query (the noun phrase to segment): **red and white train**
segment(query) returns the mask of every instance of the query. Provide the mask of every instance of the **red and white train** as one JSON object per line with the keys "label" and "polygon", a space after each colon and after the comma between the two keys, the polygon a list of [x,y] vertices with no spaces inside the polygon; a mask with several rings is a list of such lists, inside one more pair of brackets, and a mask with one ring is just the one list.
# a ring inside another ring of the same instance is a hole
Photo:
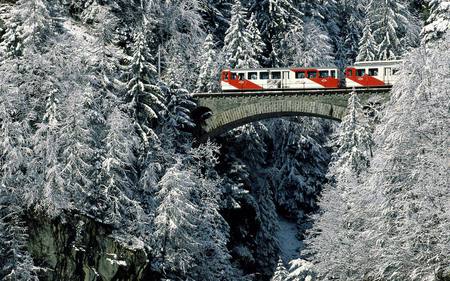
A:
{"label": "red and white train", "polygon": [[222,71],[221,78],[221,83],[222,91],[252,91],[282,89],[321,89],[369,87],[374,87],[391,86],[398,79],[397,70],[402,61],[400,60],[393,60],[391,61],[378,61],[356,62],[354,66],[350,66],[345,69],[343,79],[338,68],[276,68],[254,69],[226,69]]}

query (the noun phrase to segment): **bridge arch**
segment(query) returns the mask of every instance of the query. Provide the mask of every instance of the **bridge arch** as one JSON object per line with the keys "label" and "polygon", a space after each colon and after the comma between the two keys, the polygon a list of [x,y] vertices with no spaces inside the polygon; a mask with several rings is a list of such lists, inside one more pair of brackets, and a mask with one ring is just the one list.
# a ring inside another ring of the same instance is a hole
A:
{"label": "bridge arch", "polygon": [[[346,114],[347,101],[351,90],[335,89],[326,91],[292,92],[237,93],[195,94],[194,97],[201,111],[194,112],[197,124],[201,127],[200,137],[203,139],[210,137],[214,137],[239,126],[264,119],[291,116],[310,116],[340,121]],[[387,99],[388,90],[385,89],[374,91],[374,89],[364,89],[358,91],[358,95],[363,103],[367,102],[370,98]]]}

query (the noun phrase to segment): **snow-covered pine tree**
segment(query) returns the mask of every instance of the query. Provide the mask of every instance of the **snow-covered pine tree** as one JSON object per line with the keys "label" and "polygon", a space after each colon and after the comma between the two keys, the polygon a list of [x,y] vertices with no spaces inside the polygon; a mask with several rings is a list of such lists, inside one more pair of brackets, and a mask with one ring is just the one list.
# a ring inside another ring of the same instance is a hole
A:
{"label": "snow-covered pine tree", "polygon": [[448,266],[450,218],[447,216],[450,205],[450,194],[448,190],[448,140],[449,124],[448,101],[450,77],[450,50],[445,44],[437,45],[430,49],[420,48],[411,53],[405,60],[399,81],[393,89],[391,101],[387,106],[381,125],[375,130],[374,137],[378,149],[372,162],[365,188],[371,191],[374,197],[365,207],[372,211],[367,218],[364,236],[356,237],[359,243],[365,241],[367,254],[373,258],[369,264],[356,264],[356,268],[370,270],[370,277],[381,279],[439,279]]}
{"label": "snow-covered pine tree", "polygon": [[290,55],[284,60],[286,65],[294,65],[306,67],[328,67],[334,65],[333,48],[332,42],[327,34],[327,31],[318,26],[315,21],[311,19],[307,19],[304,24],[302,32],[298,33],[295,31],[288,33],[287,38],[284,43],[287,49],[285,53]]}
{"label": "snow-covered pine tree", "polygon": [[154,222],[155,228],[154,236],[155,242],[154,248],[156,257],[158,258],[156,266],[160,268],[162,272],[166,272],[170,278],[170,274],[177,273],[183,276],[195,265],[195,253],[197,253],[200,245],[194,237],[201,212],[193,201],[192,192],[196,185],[192,172],[183,168],[181,160],[177,158],[177,162],[170,168],[166,172],[159,182],[159,190],[156,194],[157,206]]}
{"label": "snow-covered pine tree", "polygon": [[305,260],[298,258],[300,259],[296,259],[289,262],[290,265],[288,277],[286,280],[291,281],[312,281],[316,280],[316,275],[314,271],[314,267],[312,263]]}
{"label": "snow-covered pine tree", "polygon": [[192,99],[192,97],[186,89],[181,88],[178,83],[171,83],[166,89],[166,100],[165,102],[167,109],[164,113],[164,120],[163,122],[167,129],[171,128],[172,130],[176,130],[176,134],[181,133],[180,130],[192,129],[196,126],[190,116],[190,113],[192,109],[196,107],[196,103]]}
{"label": "snow-covered pine tree", "polygon": [[59,142],[58,137],[62,119],[60,106],[61,94],[57,89],[50,89],[46,99],[46,110],[42,121],[37,124],[37,129],[32,138],[33,155],[30,161],[30,171],[29,171],[34,188],[27,193],[27,201],[35,210],[46,213],[49,217],[55,217],[61,214],[62,210],[67,209],[71,209],[73,206],[68,195],[69,193],[62,175],[63,166],[60,162],[59,156],[59,152],[61,148],[61,142]]}
{"label": "snow-covered pine tree", "polygon": [[196,234],[196,238],[199,244],[198,251],[196,254],[196,265],[191,272],[190,276],[195,280],[228,280],[230,281],[238,279],[236,271],[231,264],[231,257],[226,246],[229,239],[229,226],[219,212],[221,192],[218,177],[210,172],[218,162],[217,156],[218,148],[210,143],[208,143],[191,150],[189,157],[192,157],[190,169],[194,171],[196,187],[193,193],[194,201],[200,212],[200,220]]}
{"label": "snow-covered pine tree", "polygon": [[247,15],[247,9],[242,5],[241,0],[234,0],[232,8],[232,17],[230,22],[230,26],[226,32],[223,50],[226,59],[230,68],[253,68],[259,66],[258,57],[258,53],[259,49],[257,48],[258,44],[255,40],[257,39],[257,33],[250,33],[250,31],[257,32],[253,29],[247,28],[253,24],[246,19]]}
{"label": "snow-covered pine tree", "polygon": [[313,120],[315,119],[304,118],[291,122],[282,119],[273,121],[268,127],[273,140],[273,155],[278,156],[272,165],[270,177],[272,181],[276,203],[279,209],[293,217],[302,218],[306,212],[314,209],[316,205],[316,197],[321,188],[324,178],[324,174],[327,168],[329,156],[323,146],[325,141],[324,136],[319,134],[319,132],[324,132],[326,127],[326,123]]}
{"label": "snow-covered pine tree", "polygon": [[164,81],[168,83],[175,82],[180,84],[184,88],[190,91],[195,89],[198,76],[199,52],[202,48],[206,34],[202,28],[203,24],[203,20],[200,14],[200,1],[196,0],[175,0],[173,1],[162,1],[160,5],[160,11],[156,13],[157,31],[154,35],[161,37],[160,46],[161,53],[163,56],[163,75]]}
{"label": "snow-covered pine tree", "polygon": [[22,219],[23,213],[23,209],[20,207],[21,203],[16,199],[12,199],[17,194],[9,194],[9,190],[3,185],[0,189],[0,246],[2,250],[0,254],[0,276],[1,280],[10,281],[20,280],[35,281],[39,280],[36,271],[33,260],[27,249],[28,237],[27,233],[28,229]]}
{"label": "snow-covered pine tree", "polygon": [[413,47],[418,43],[416,42],[411,42],[410,38],[414,37],[414,33],[418,33],[419,26],[415,26],[418,20],[409,12],[406,1],[382,0],[372,0],[367,7],[366,21],[367,21],[373,34],[376,44],[376,52],[375,59],[380,60],[399,59],[408,48]]}
{"label": "snow-covered pine tree", "polygon": [[213,34],[216,41],[220,44],[223,42],[224,36],[226,31],[228,27],[230,15],[230,0],[204,0],[200,2],[200,12],[204,20],[205,30],[208,34]]}
{"label": "snow-covered pine tree", "polygon": [[437,41],[440,39],[446,39],[445,35],[450,29],[450,1],[444,0],[431,0],[427,2],[431,9],[430,15],[429,16],[422,31],[422,41],[426,43],[431,42]]}
{"label": "snow-covered pine tree", "polygon": [[118,226],[125,226],[127,231],[131,231],[130,226],[141,223],[137,221],[142,215],[142,209],[139,204],[135,199],[135,189],[137,177],[137,173],[136,169],[137,161],[135,154],[139,141],[130,119],[126,114],[116,107],[107,118],[108,131],[104,141],[106,146],[106,150],[101,167],[100,177],[101,179],[100,191],[97,198],[92,199],[99,201],[92,210],[97,216],[105,219],[105,222]]}
{"label": "snow-covered pine tree", "polygon": [[38,280],[35,272],[35,268],[31,256],[27,250],[28,237],[27,232],[28,230],[23,220],[25,207],[24,200],[24,183],[26,188],[33,188],[26,185],[27,179],[26,171],[30,155],[29,141],[30,130],[26,116],[26,103],[22,96],[18,95],[16,91],[9,91],[1,86],[7,85],[1,82],[0,93],[2,97],[0,101],[0,247],[2,250],[0,254],[0,280]]}
{"label": "snow-covered pine tree", "polygon": [[202,50],[203,50],[199,60],[200,66],[199,68],[200,70],[196,86],[196,92],[211,92],[216,91],[220,88],[219,83],[219,74],[220,70],[217,61],[218,56],[215,48],[215,44],[213,40],[213,36],[210,32],[206,38]]}
{"label": "snow-covered pine tree", "polygon": [[371,61],[375,60],[375,57],[377,53],[377,48],[376,43],[374,39],[370,25],[371,24],[366,24],[368,25],[365,25],[363,30],[363,34],[359,42],[359,50],[358,54],[356,58],[356,61]]}
{"label": "snow-covered pine tree", "polygon": [[268,58],[263,57],[263,53],[266,47],[264,42],[262,39],[261,33],[258,27],[258,23],[257,21],[256,14],[254,13],[253,12],[248,20],[248,28],[250,35],[250,48],[253,50],[256,61],[261,62],[262,62]]}
{"label": "snow-covered pine tree", "polygon": [[64,100],[63,109],[66,114],[61,120],[60,127],[58,131],[58,140],[61,144],[61,160],[62,168],[61,172],[64,179],[64,184],[70,192],[71,199],[76,204],[78,209],[86,210],[87,196],[94,191],[95,187],[93,179],[97,177],[96,172],[96,162],[99,160],[97,150],[95,147],[95,136],[92,127],[92,121],[95,113],[92,109],[92,94],[89,89],[76,89]]}
{"label": "snow-covered pine tree", "polygon": [[364,115],[356,93],[352,92],[348,101],[347,114],[342,120],[337,138],[334,143],[338,150],[333,154],[333,160],[330,164],[330,169],[327,176],[332,184],[327,184],[322,192],[319,202],[320,212],[315,217],[314,225],[310,231],[311,235],[306,242],[309,252],[313,254],[315,264],[314,266],[320,278],[331,279],[336,278],[346,280],[352,276],[353,267],[346,267],[341,265],[354,263],[352,251],[356,251],[361,244],[352,243],[352,238],[362,230],[358,219],[363,219],[365,212],[363,205],[360,200],[365,198],[357,198],[365,192],[359,186],[359,175],[367,170],[371,156],[373,143],[371,136],[371,130]]}
{"label": "snow-covered pine tree", "polygon": [[287,280],[288,272],[281,257],[278,260],[277,266],[274,273],[273,277],[269,280],[272,281],[285,281]]}
{"label": "snow-covered pine tree", "polygon": [[46,0],[18,0],[10,11],[10,14],[6,21],[6,31],[0,39],[0,56],[1,58],[22,56],[24,48],[30,47],[37,48],[41,47],[46,38],[49,34],[50,30],[50,17]]}
{"label": "snow-covered pine tree", "polygon": [[362,106],[356,93],[352,92],[349,97],[347,109],[348,113],[342,120],[340,127],[339,136],[334,144],[338,148],[334,156],[335,160],[331,167],[333,175],[339,178],[343,174],[350,172],[358,175],[367,169],[372,155],[373,140],[371,135],[372,131],[362,110]]}
{"label": "snow-covered pine tree", "polygon": [[165,108],[163,101],[164,98],[159,87],[156,84],[156,68],[152,65],[153,59],[149,51],[146,38],[143,31],[138,31],[134,34],[133,55],[126,71],[123,75],[126,80],[127,92],[127,99],[128,109],[145,148],[149,146],[149,136],[154,137],[152,128],[159,116],[159,111]]}
{"label": "snow-covered pine tree", "polygon": [[270,42],[271,51],[269,57],[272,66],[282,66],[283,62],[282,59],[285,48],[282,43],[284,41],[288,41],[298,37],[303,30],[303,23],[302,19],[303,13],[299,11],[292,0],[269,0],[265,2],[268,4],[267,18],[262,22],[263,29],[268,37]]}
{"label": "snow-covered pine tree", "polygon": [[341,46],[344,57],[336,63],[342,67],[352,64],[355,60],[359,52],[360,39],[362,35],[362,30],[368,25],[364,19],[365,6],[367,1],[343,0],[340,1],[341,13],[340,34],[343,45]]}

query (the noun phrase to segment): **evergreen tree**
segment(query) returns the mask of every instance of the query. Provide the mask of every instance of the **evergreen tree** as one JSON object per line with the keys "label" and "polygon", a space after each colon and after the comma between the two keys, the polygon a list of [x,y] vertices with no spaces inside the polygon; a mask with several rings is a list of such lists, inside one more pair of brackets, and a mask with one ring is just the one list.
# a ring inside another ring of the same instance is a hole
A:
{"label": "evergreen tree", "polygon": [[134,121],[138,132],[146,148],[149,144],[149,137],[154,135],[152,128],[159,115],[158,111],[164,108],[163,97],[160,89],[156,84],[156,72],[155,68],[152,64],[153,59],[148,49],[147,41],[142,31],[138,31],[134,36],[133,55],[127,70],[124,76],[127,80],[127,98],[129,110]]}
{"label": "evergreen tree", "polygon": [[[444,275],[446,264],[445,257],[449,250],[447,230],[450,224],[447,210],[450,194],[446,191],[448,179],[443,161],[445,161],[448,125],[448,112],[444,102],[449,90],[443,88],[448,79],[448,50],[443,46],[436,46],[428,50],[422,48],[415,51],[406,59],[399,83],[393,91],[393,96],[386,109],[386,113],[374,134],[378,148],[363,183],[347,180],[355,176],[351,174],[343,181],[338,178],[336,190],[331,189],[324,193],[321,206],[323,213],[320,219],[315,223],[315,235],[312,239],[312,244],[315,254],[316,268],[321,278],[354,280],[369,279],[386,280],[390,279],[401,280],[440,279]],[[430,75],[438,69],[438,75]],[[348,264],[354,265],[349,269]]]}
{"label": "evergreen tree", "polygon": [[[371,129],[368,124],[368,120],[366,119],[362,110],[362,106],[356,93],[352,92],[348,101],[347,114],[342,120],[340,127],[340,133],[338,138],[335,143],[338,148],[334,156],[336,160],[332,165],[332,169],[338,169],[341,171],[350,171],[357,175],[368,168],[372,152],[373,143],[371,135]],[[339,171],[333,171],[334,175],[339,177]]]}
{"label": "evergreen tree", "polygon": [[352,251],[356,250],[356,246],[352,245],[351,238],[362,230],[361,225],[358,220],[363,218],[366,213],[364,209],[360,209],[365,205],[360,200],[365,198],[358,199],[359,194],[364,192],[359,188],[360,181],[359,175],[367,170],[372,153],[372,146],[371,131],[363,114],[362,107],[356,93],[352,92],[348,101],[347,114],[342,120],[338,137],[334,142],[337,149],[333,156],[333,160],[330,164],[329,172],[327,176],[330,180],[331,184],[326,185],[319,200],[320,212],[315,218],[314,227],[309,231],[312,233],[311,238],[305,243],[310,244],[309,250],[314,254],[315,269],[321,277],[331,279],[335,278],[348,279],[354,271],[352,267],[342,267],[343,263],[354,264]]}
{"label": "evergreen tree", "polygon": [[325,31],[318,26],[312,21],[309,20],[304,23],[302,34],[293,33],[289,33],[286,43],[288,50],[289,57],[285,64],[288,65],[295,65],[305,67],[327,67],[334,64],[334,59],[332,55],[333,50],[332,43]]}
{"label": "evergreen tree", "polygon": [[[369,176],[365,187],[373,193],[373,200],[365,207],[373,211],[367,218],[365,236],[357,237],[367,242],[369,254],[373,257],[371,276],[384,279],[414,279],[439,278],[447,266],[447,254],[450,250],[448,245],[450,223],[447,210],[450,200],[448,189],[448,172],[446,168],[449,124],[448,108],[446,104],[448,97],[448,85],[450,75],[448,66],[450,57],[449,49],[444,45],[439,45],[429,50],[418,49],[407,58],[398,84],[392,94],[392,98],[386,109],[386,114],[374,134],[379,150],[372,162]],[[365,269],[370,265],[364,264]]]}
{"label": "evergreen tree", "polygon": [[[6,83],[0,77],[0,94],[2,98],[0,102],[0,221],[0,247],[2,251],[0,254],[0,280],[38,280],[35,272],[36,268],[33,263],[31,256],[27,250],[28,237],[27,232],[28,230],[23,220],[25,207],[24,200],[24,185],[27,181],[26,171],[31,152],[29,146],[30,127],[28,125],[28,119],[24,113],[27,104],[23,96],[18,96],[16,91],[10,91],[5,87]],[[25,184],[26,188],[32,188]]]}
{"label": "evergreen tree", "polygon": [[427,2],[431,9],[430,15],[429,16],[422,31],[422,40],[426,43],[436,41],[440,39],[446,39],[445,35],[450,28],[450,2],[445,0],[431,0]]}
{"label": "evergreen tree", "polygon": [[65,101],[66,104],[62,105],[65,113],[70,112],[70,115],[65,115],[61,122],[61,126],[58,132],[57,141],[61,143],[61,162],[62,168],[61,172],[66,186],[70,191],[71,200],[75,201],[79,209],[85,209],[86,200],[88,195],[93,192],[94,187],[94,183],[93,179],[96,178],[96,170],[97,152],[95,148],[94,135],[92,128],[93,110],[88,107],[92,107],[92,96],[88,89],[75,89]]}
{"label": "evergreen tree", "polygon": [[363,30],[369,24],[365,23],[364,15],[367,3],[367,1],[341,0],[341,28],[340,37],[342,38],[342,42],[341,51],[344,55],[344,58],[339,62],[338,60],[338,65],[343,68],[348,65],[353,64],[359,52],[360,39],[363,34]]}
{"label": "evergreen tree", "polygon": [[284,281],[286,280],[288,275],[288,271],[287,271],[283,261],[280,257],[278,260],[278,261],[276,269],[273,276],[270,281]]}
{"label": "evergreen tree", "polygon": [[[261,33],[258,27],[257,19],[255,13],[252,13],[248,21],[248,30],[250,34],[250,47],[252,51],[253,49],[254,55],[254,57],[259,63],[267,59],[263,56],[264,49],[266,48],[264,41],[262,39]],[[260,65],[255,64],[255,67],[258,67]]]}
{"label": "evergreen tree", "polygon": [[155,226],[154,239],[155,237],[155,253],[160,259],[160,266],[163,271],[177,272],[183,275],[194,265],[194,256],[198,249],[199,245],[193,236],[196,232],[197,225],[200,211],[192,200],[191,194],[195,186],[194,175],[188,170],[182,169],[182,164],[179,159],[174,166],[168,169],[162,178],[159,183],[159,190],[156,195],[157,200],[159,205],[156,210],[156,214],[154,222]]}
{"label": "evergreen tree", "polygon": [[373,36],[371,28],[369,24],[368,24],[364,26],[363,33],[359,43],[359,52],[356,58],[356,61],[370,61],[375,60],[375,57],[377,53],[376,47],[376,43]]}
{"label": "evergreen tree", "polygon": [[23,212],[17,199],[13,201],[14,195],[8,194],[8,190],[6,190],[6,186],[2,185],[0,188],[0,244],[2,251],[0,254],[0,276],[1,280],[10,281],[20,280],[35,281],[39,280],[36,273],[37,267],[35,267],[31,256],[27,249],[28,236],[27,232],[27,228],[21,218],[23,216]]}
{"label": "evergreen tree", "polygon": [[201,55],[199,62],[200,62],[200,71],[197,82],[196,86],[196,92],[211,92],[219,90],[218,80],[219,82],[219,67],[217,61],[217,52],[216,52],[212,34],[208,34],[205,40],[202,50],[204,50]]}
{"label": "evergreen tree", "polygon": [[6,22],[6,31],[0,39],[0,57],[14,57],[21,56],[25,47],[41,47],[47,36],[50,30],[50,17],[46,0],[19,0],[13,7],[10,12],[10,15]]}
{"label": "evergreen tree", "polygon": [[[259,66],[259,62],[257,61],[259,49],[257,39],[258,34],[249,32],[255,32],[255,24],[246,20],[247,10],[242,5],[240,0],[235,0],[232,9],[232,16],[229,29],[226,32],[223,50],[225,57],[229,64],[229,67],[234,68],[254,68]],[[248,28],[253,25],[253,28]]]}
{"label": "evergreen tree", "polygon": [[376,45],[376,51],[375,60],[381,60],[398,59],[408,48],[416,46],[418,42],[413,42],[409,39],[414,37],[414,33],[418,33],[418,26],[415,25],[417,21],[409,11],[404,1],[382,0],[372,0],[367,7],[367,12],[366,19],[369,23],[370,27],[368,31],[372,30]]}
{"label": "evergreen tree", "polygon": [[[283,42],[286,37],[288,41],[298,36],[297,34],[303,32],[303,23],[302,19],[303,14],[296,8],[292,0],[268,0],[268,16],[265,22],[263,22],[263,30],[266,29],[266,35],[269,39],[271,48],[270,53],[271,66],[281,66],[284,49]],[[294,33],[294,36],[289,34]]]}
{"label": "evergreen tree", "polygon": [[208,143],[190,151],[188,157],[192,157],[190,163],[190,168],[194,171],[196,186],[193,195],[195,199],[195,203],[199,208],[201,220],[196,231],[196,238],[199,244],[198,252],[196,254],[196,261],[197,267],[193,269],[190,275],[194,280],[237,280],[236,270],[232,266],[230,261],[231,257],[228,252],[227,245],[229,238],[229,226],[220,214],[220,198],[221,194],[217,175],[211,173],[213,168],[218,162],[217,155],[219,149],[210,143]]}
{"label": "evergreen tree", "polygon": [[313,265],[312,263],[302,259],[296,259],[289,262],[290,265],[289,272],[287,280],[292,281],[312,281],[316,280],[316,275],[313,269]]}
{"label": "evergreen tree", "polygon": [[101,213],[99,217],[105,217],[106,222],[111,224],[124,225],[131,223],[126,219],[131,219],[139,210],[139,204],[133,198],[137,175],[136,166],[137,160],[135,155],[135,151],[138,146],[138,138],[132,126],[132,122],[128,116],[116,107],[107,118],[108,131],[104,141],[106,148],[106,152],[102,163],[100,175],[102,184],[100,186],[101,193],[98,197],[93,199],[99,201],[99,208],[92,211]]}

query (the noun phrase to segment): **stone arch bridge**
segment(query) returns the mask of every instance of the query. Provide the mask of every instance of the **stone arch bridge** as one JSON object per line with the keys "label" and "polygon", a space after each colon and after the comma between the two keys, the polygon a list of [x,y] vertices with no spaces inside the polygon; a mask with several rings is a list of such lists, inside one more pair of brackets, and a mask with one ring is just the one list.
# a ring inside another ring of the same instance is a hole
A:
{"label": "stone arch bridge", "polygon": [[347,104],[350,92],[355,91],[358,95],[363,105],[367,105],[371,103],[380,104],[387,100],[389,95],[390,87],[381,87],[379,88],[347,89],[305,90],[273,91],[218,93],[198,93],[193,95],[194,100],[196,101],[198,106],[193,112],[192,116],[198,126],[197,133],[200,138],[203,139],[216,136],[227,131],[245,124],[264,119],[288,116],[313,116],[340,121],[345,116]]}

